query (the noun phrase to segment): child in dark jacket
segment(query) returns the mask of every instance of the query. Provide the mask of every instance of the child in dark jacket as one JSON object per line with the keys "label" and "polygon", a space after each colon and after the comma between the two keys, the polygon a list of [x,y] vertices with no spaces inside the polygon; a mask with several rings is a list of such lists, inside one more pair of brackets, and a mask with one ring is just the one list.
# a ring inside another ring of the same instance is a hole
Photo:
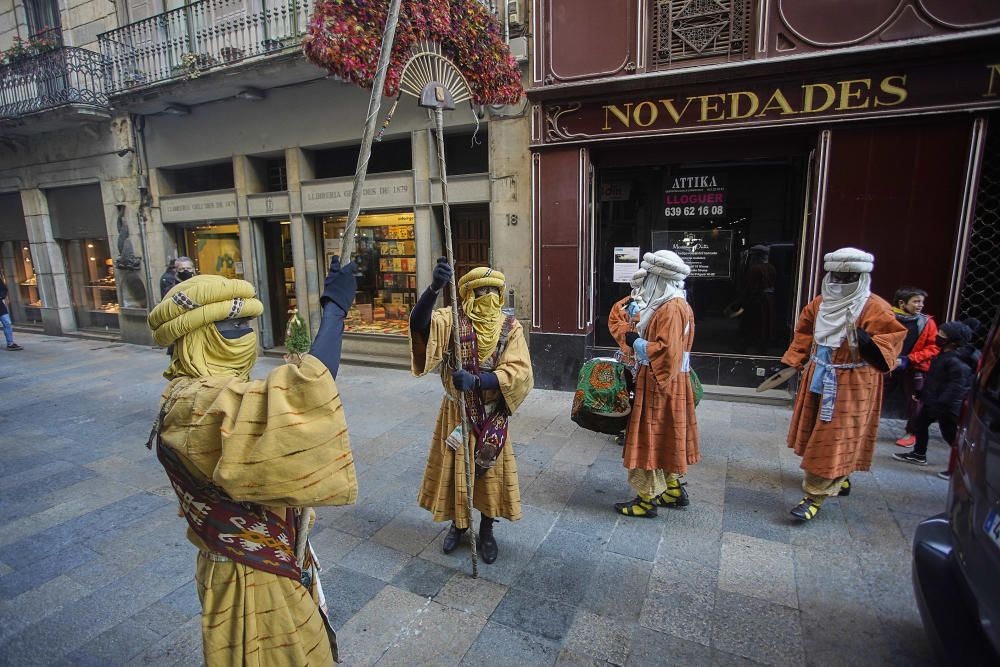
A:
{"label": "child in dark jacket", "polygon": [[898,361],[898,365],[888,376],[885,389],[886,395],[901,386],[905,401],[905,435],[896,441],[897,446],[910,447],[916,443],[915,431],[916,417],[919,413],[921,404],[917,396],[923,385],[932,360],[939,352],[935,344],[938,329],[933,318],[922,311],[927,293],[920,288],[907,286],[896,290],[893,299],[894,304],[893,311],[898,321],[907,328],[907,333]]}
{"label": "child in dark jacket", "polygon": [[938,422],[942,436],[951,446],[956,438],[959,415],[963,401],[971,388],[980,353],[971,344],[972,330],[966,323],[953,321],[943,324],[939,329],[936,343],[940,350],[938,356],[932,361],[920,395],[922,406],[914,421],[916,441],[912,451],[904,453],[894,453],[892,458],[917,465],[927,465],[926,454],[929,438],[929,428],[932,423]]}

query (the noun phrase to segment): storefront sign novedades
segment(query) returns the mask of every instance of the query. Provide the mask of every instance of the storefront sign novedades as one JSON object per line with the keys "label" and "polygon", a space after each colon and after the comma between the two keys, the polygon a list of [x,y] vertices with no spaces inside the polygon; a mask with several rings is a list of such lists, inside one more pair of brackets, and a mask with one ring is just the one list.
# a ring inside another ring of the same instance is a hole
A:
{"label": "storefront sign novedades", "polygon": [[677,230],[652,232],[653,250],[666,249],[671,250],[678,254],[691,269],[690,278],[730,278],[732,238],[732,230],[691,231]]}
{"label": "storefront sign novedades", "polygon": [[734,83],[728,89],[717,84],[695,84],[645,93],[642,97],[569,103],[563,102],[545,106],[547,142],[643,133],[658,133],[716,126],[742,126],[783,122],[796,123],[824,117],[910,113],[921,110],[965,108],[988,108],[1000,106],[1000,63],[982,62],[927,62],[910,64],[906,70],[873,72],[848,71],[807,79],[776,77],[753,85]]}
{"label": "storefront sign novedades", "polygon": [[724,177],[719,175],[676,175],[669,178],[664,199],[664,215],[669,218],[688,218],[695,217],[724,216],[726,212],[726,193]]}
{"label": "storefront sign novedades", "polygon": [[752,91],[739,91],[673,98],[603,105],[605,113],[603,131],[627,129],[634,125],[643,128],[659,124],[687,125],[692,120],[697,123],[819,113],[829,111],[846,111],[897,106],[907,100],[906,75],[892,75],[875,82],[870,78],[844,80],[833,83],[814,83],[802,85],[795,92],[777,87],[768,96]]}

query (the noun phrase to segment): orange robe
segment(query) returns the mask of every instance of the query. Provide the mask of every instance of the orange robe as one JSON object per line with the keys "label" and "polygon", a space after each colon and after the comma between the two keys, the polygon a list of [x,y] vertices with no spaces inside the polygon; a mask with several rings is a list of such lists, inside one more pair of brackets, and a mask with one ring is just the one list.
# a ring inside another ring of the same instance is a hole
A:
{"label": "orange robe", "polygon": [[626,343],[625,338],[626,332],[635,331],[635,327],[639,320],[638,313],[630,319],[625,309],[632,296],[627,296],[614,304],[608,316],[608,328],[611,334],[618,344],[622,354],[622,362],[628,365],[634,365],[634,353]]}
{"label": "orange robe", "polygon": [[[802,459],[801,468],[814,475],[827,479],[836,479],[857,471],[865,471],[870,468],[879,422],[883,388],[883,373],[871,365],[850,369],[837,370],[837,392],[832,421],[820,421],[821,396],[809,390],[815,366],[810,360],[814,344],[813,331],[822,297],[816,298],[803,309],[795,329],[793,340],[782,358],[782,363],[799,368],[805,368],[795,402],[787,442]],[[855,324],[869,333],[890,368],[894,368],[907,331],[896,319],[888,302],[871,294]],[[834,365],[852,362],[846,339],[832,355]]]}
{"label": "orange robe", "polygon": [[690,352],[694,337],[694,319],[692,309],[683,298],[675,298],[661,305],[649,321],[645,334],[650,365],[640,365],[636,381],[635,401],[627,430],[623,456],[624,466],[629,469],[663,470],[668,473],[686,474],[687,466],[698,462],[700,458],[694,400],[688,372],[681,372],[685,352]]}

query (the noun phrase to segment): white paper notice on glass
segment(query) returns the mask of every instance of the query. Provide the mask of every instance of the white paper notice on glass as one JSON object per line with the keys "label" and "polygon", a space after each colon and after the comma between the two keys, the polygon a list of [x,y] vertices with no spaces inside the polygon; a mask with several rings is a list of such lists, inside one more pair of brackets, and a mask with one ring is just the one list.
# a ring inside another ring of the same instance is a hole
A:
{"label": "white paper notice on glass", "polygon": [[640,263],[640,247],[614,247],[613,282],[618,283],[629,283],[635,272],[639,269]]}

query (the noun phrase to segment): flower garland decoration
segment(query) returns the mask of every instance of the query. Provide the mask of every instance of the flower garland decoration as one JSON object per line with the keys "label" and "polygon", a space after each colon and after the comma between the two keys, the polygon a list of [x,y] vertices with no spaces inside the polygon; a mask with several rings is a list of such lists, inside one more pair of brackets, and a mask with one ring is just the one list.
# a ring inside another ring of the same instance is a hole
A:
{"label": "flower garland decoration", "polygon": [[[475,104],[514,104],[524,95],[518,66],[503,39],[497,18],[478,0],[405,0],[402,4],[383,94],[391,98],[398,94],[401,73],[413,47],[421,42],[432,41],[441,45],[443,54],[454,62],[469,83]],[[342,79],[368,89],[373,85],[388,8],[388,0],[318,0],[303,41],[304,51],[308,59]]]}

